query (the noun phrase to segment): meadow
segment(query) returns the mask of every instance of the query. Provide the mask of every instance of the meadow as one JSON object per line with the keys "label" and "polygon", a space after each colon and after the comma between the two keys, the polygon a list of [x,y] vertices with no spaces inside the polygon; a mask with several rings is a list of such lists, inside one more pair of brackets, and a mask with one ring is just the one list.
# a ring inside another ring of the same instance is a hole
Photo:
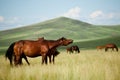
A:
{"label": "meadow", "polygon": [[66,51],[61,51],[59,55],[55,58],[55,64],[41,65],[41,57],[33,58],[28,58],[28,59],[31,64],[32,65],[28,66],[24,59],[23,61],[23,65],[22,66],[14,67],[10,67],[9,62],[9,61],[4,58],[4,55],[1,55],[0,58],[0,80],[120,80],[120,50],[119,52],[115,52],[111,51],[105,52],[104,50],[100,51],[94,50],[81,50],[80,54],[67,54]]}
{"label": "meadow", "polygon": [[[104,50],[100,51],[95,50],[96,46],[100,45],[104,45],[108,43],[115,43],[119,48],[120,46],[120,25],[107,25],[109,26],[101,25],[95,25],[80,21],[64,17],[60,17],[58,18],[57,18],[38,23],[33,24],[25,26],[23,26],[19,28],[2,31],[0,31],[0,80],[120,80],[120,51],[118,52],[108,51],[110,52],[105,52]],[[41,65],[41,57],[34,58],[28,58],[28,59],[31,64],[29,67],[26,62],[23,59],[23,64],[22,66],[14,67],[10,67],[9,62],[9,61],[5,59],[4,54],[11,43],[12,43],[19,40],[36,40],[41,37],[43,37],[46,39],[55,40],[61,38],[59,37],[64,37],[69,38],[74,40],[74,42],[68,46],[75,45],[77,45],[81,50],[81,54],[67,54],[65,50],[64,51],[65,47],[60,47],[59,49],[61,53],[57,56],[55,60],[55,64]]]}

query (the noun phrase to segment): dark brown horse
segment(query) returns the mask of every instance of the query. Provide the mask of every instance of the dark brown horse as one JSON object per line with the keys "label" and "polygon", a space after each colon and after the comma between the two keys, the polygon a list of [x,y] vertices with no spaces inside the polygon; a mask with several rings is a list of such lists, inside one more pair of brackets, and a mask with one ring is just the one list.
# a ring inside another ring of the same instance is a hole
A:
{"label": "dark brown horse", "polygon": [[74,51],[78,53],[80,53],[79,47],[76,45],[74,46],[72,46],[72,51]]}
{"label": "dark brown horse", "polygon": [[73,53],[75,50],[75,52],[80,53],[79,47],[76,45],[69,47],[66,49],[68,54],[68,52]]}
{"label": "dark brown horse", "polygon": [[[49,57],[49,61],[51,64],[51,57],[52,57],[52,61],[54,65],[55,58],[60,52],[56,49],[51,49],[48,55],[47,56]],[[53,56],[51,56],[51,55],[52,55]]]}
{"label": "dark brown horse", "polygon": [[118,46],[117,48],[116,44],[112,43],[108,43],[110,44],[106,44],[105,47],[105,51],[108,51],[108,49],[112,49],[114,51],[115,48],[117,52],[118,50]]}
{"label": "dark brown horse", "polygon": [[19,41],[15,43],[14,48],[14,52],[15,60],[14,58],[15,65],[18,65],[21,61],[21,56],[24,55],[29,57],[33,57],[42,56],[42,64],[45,62],[47,65],[47,56],[51,56],[51,55],[50,51],[55,49],[59,46],[66,46],[73,42],[73,40],[64,38],[63,36],[62,38],[61,38],[57,40],[46,40],[38,41],[40,40],[34,41],[28,41],[30,40],[24,41]]}

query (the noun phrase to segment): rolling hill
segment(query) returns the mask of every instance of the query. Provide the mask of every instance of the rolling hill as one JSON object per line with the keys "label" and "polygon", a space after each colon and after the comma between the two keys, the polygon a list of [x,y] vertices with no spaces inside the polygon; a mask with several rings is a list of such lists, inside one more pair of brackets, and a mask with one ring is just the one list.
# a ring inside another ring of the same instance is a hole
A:
{"label": "rolling hill", "polygon": [[44,37],[46,39],[54,39],[54,40],[64,36],[64,37],[73,39],[74,41],[75,42],[71,45],[75,44],[79,46],[79,47],[84,49],[95,48],[95,46],[100,45],[102,45],[108,43],[116,43],[120,48],[120,25],[109,26],[101,25],[94,25],[84,22],[77,20],[72,19],[64,17],[61,17],[53,19],[38,23],[26,26],[24,26],[20,28],[12,29],[10,30],[0,31],[0,53],[4,53],[10,44],[15,41],[20,40],[30,39],[35,40],[40,37]]}

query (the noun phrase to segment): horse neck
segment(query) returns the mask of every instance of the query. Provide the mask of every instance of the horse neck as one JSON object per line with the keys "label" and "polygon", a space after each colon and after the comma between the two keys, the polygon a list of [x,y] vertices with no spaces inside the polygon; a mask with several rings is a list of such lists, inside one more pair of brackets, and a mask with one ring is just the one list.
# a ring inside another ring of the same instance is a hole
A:
{"label": "horse neck", "polygon": [[62,45],[60,44],[59,40],[55,40],[57,41],[50,41],[48,42],[49,48],[50,49],[55,48]]}

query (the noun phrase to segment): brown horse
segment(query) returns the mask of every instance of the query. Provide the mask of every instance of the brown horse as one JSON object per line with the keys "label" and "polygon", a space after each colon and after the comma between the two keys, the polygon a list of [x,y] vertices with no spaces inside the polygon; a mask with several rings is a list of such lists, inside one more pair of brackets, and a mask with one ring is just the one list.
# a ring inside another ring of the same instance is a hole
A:
{"label": "brown horse", "polygon": [[55,49],[59,46],[66,46],[73,42],[73,40],[64,38],[63,36],[62,38],[61,38],[57,40],[46,40],[38,41],[40,40],[34,41],[28,41],[30,40],[24,41],[19,41],[15,43],[14,48],[14,52],[15,60],[14,58],[15,65],[18,65],[21,61],[21,56],[24,55],[29,57],[33,57],[42,56],[42,64],[45,62],[47,65],[47,56],[51,56],[51,55],[50,51]]}
{"label": "brown horse", "polygon": [[104,46],[97,46],[96,48],[97,50],[101,50],[106,47]]}
{"label": "brown horse", "polygon": [[114,52],[114,47],[116,50],[117,51],[118,51],[118,47],[113,43],[108,43],[110,44],[106,44],[105,47],[105,51],[108,51],[108,49],[112,49]]}
{"label": "brown horse", "polygon": [[[12,43],[9,47],[6,52],[5,57],[9,59],[11,67],[13,64],[12,63],[12,59],[14,54],[13,49],[15,43],[16,42]],[[48,54],[50,64],[51,62],[51,56],[52,54],[52,58],[53,56],[52,60],[53,64],[54,64],[55,57],[61,52],[58,52],[56,48],[55,51],[53,48],[50,52],[50,53],[51,55],[49,55]],[[28,62],[26,55],[25,57],[24,52],[21,56],[21,61],[20,59],[19,65],[23,64],[22,63],[22,58],[24,58],[28,65],[30,65],[29,60]],[[40,38],[39,37],[39,39],[40,39]],[[15,58],[15,57],[14,56],[14,58]]]}
{"label": "brown horse", "polygon": [[[12,60],[14,53],[14,49],[13,49],[16,42],[13,42],[9,47],[6,52],[5,57],[9,59],[10,63],[11,67],[12,66],[12,62],[13,58]],[[21,56],[21,59],[19,63],[21,66],[22,62],[22,59],[23,57],[29,66],[30,64],[27,59],[27,58],[23,53]],[[38,38],[38,41],[40,41],[44,40],[44,37],[40,38]],[[29,40],[20,40],[23,44],[23,41],[31,41]],[[15,59],[17,57],[14,57],[14,61]]]}
{"label": "brown horse", "polygon": [[79,47],[76,45],[66,48],[67,52],[68,54],[68,52],[73,53],[74,51],[80,53]]}
{"label": "brown horse", "polygon": [[[48,55],[50,64],[51,62],[51,57],[53,57],[52,60],[52,61],[54,65],[55,58],[60,52],[56,50],[58,49],[51,49],[49,54]],[[53,56],[51,56],[51,55],[52,55]]]}

